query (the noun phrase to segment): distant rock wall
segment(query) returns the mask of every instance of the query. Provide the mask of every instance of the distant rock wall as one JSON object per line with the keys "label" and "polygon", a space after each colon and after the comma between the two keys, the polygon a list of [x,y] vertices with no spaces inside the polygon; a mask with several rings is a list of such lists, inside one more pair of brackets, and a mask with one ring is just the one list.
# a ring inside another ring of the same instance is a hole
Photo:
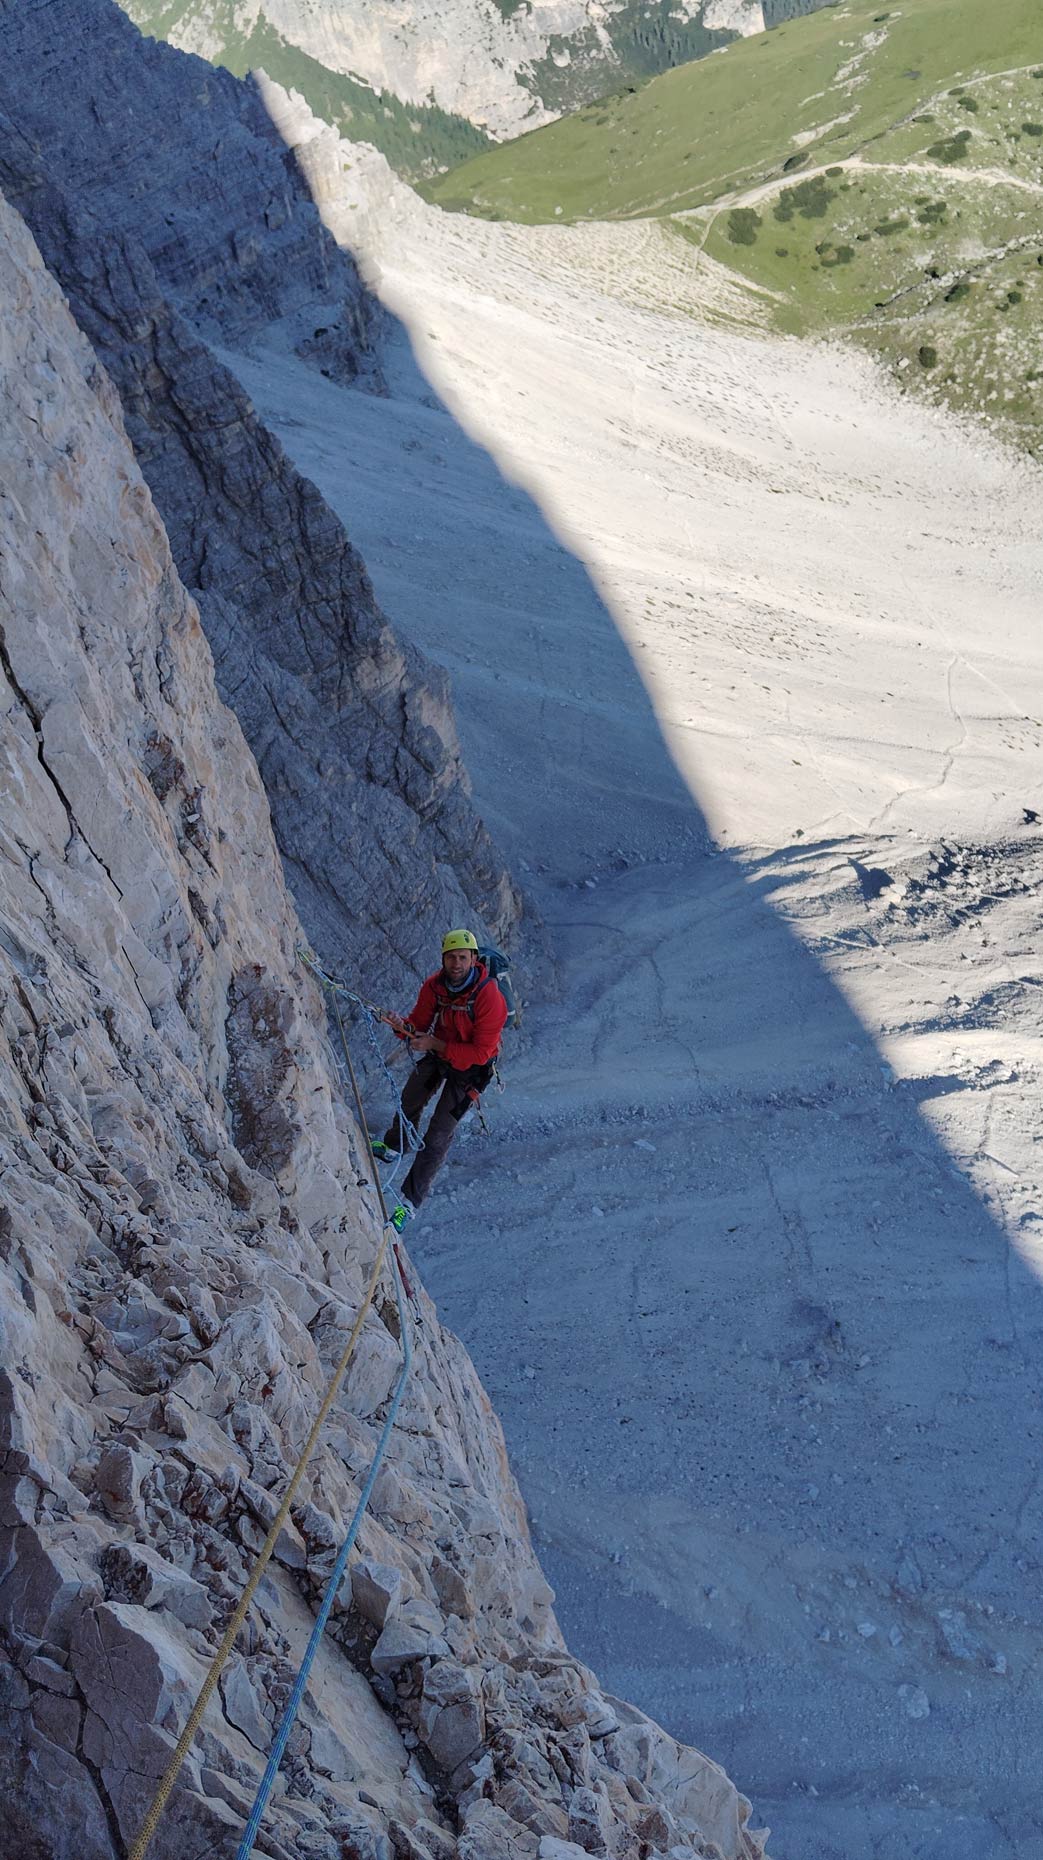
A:
{"label": "distant rock wall", "polygon": [[183,48],[212,59],[236,53],[260,21],[329,70],[362,78],[366,83],[415,105],[433,102],[498,137],[518,135],[638,77],[710,51],[733,36],[763,29],[762,0],[390,0],[356,0],[350,7],[333,0],[237,0],[233,7],[217,7],[208,0],[126,0],[127,11],[147,30],[156,31]]}
{"label": "distant rock wall", "polygon": [[838,5],[838,0],[763,0],[765,27],[771,28],[791,19],[804,16],[828,6]]}
{"label": "distant rock wall", "polygon": [[473,920],[504,940],[518,920],[521,902],[471,804],[444,675],[396,637],[376,604],[364,565],[312,485],[300,477],[207,343],[219,337],[242,342],[262,328],[340,379],[362,379],[379,391],[378,316],[351,261],[325,232],[293,157],[280,142],[254,88],[140,36],[111,0],[13,0],[0,17],[0,185],[24,216],[119,391],[130,438],[166,525],[180,576],[196,596],[215,658],[219,688],[239,716],[266,782],[276,834],[309,934],[331,965],[358,977],[364,992],[408,993],[442,924]]}
{"label": "distant rock wall", "polygon": [[[0,198],[0,1756],[5,1860],[118,1860],[132,1840],[284,1487],[360,1301],[380,1232],[360,1134],[344,1108],[328,1056],[322,1002],[293,959],[300,928],[285,887],[259,772],[234,715],[218,700],[207,643],[125,434],[118,398],[19,219]],[[562,1648],[495,1421],[469,1361],[420,1293],[424,1319],[414,1376],[360,1540],[361,1555],[325,1635],[259,1848],[275,1860],[644,1860],[654,1852],[756,1860],[762,1845],[745,1830],[746,1805],[717,1767],[611,1700]],[[366,1471],[399,1359],[396,1312],[385,1280],[334,1412],[151,1850],[154,1860],[231,1860],[320,1592]],[[102,238],[78,262],[113,265],[119,252]]]}

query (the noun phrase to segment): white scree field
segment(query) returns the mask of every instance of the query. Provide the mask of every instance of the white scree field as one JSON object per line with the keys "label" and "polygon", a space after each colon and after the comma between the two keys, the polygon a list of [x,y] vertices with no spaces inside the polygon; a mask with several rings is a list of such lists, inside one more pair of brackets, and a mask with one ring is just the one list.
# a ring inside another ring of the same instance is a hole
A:
{"label": "white scree field", "polygon": [[775,1860],[1043,1860],[1036,1746],[1043,1692],[1039,1466],[1043,1424],[1043,959],[1039,939],[1043,846],[1043,484],[1034,468],[890,391],[863,357],[779,340],[736,320],[727,282],[652,224],[526,229],[439,215],[353,150],[351,169],[323,201],[392,313],[386,400],[339,388],[277,351],[230,358],[263,415],[346,522],[392,618],[450,670],[476,800],[547,922],[554,967],[530,976],[526,1025],[507,1053],[508,1094],[490,1104],[491,1136],[467,1132],[409,1240],[428,1286],[473,1355],[501,1415],[569,1643],[617,1691],[722,1762],[774,1832]]}

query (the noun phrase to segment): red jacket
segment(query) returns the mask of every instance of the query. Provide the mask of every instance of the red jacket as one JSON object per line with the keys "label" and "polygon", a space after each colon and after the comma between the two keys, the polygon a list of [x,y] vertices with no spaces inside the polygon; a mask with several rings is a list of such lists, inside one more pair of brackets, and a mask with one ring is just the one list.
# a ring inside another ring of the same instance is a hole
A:
{"label": "red jacket", "polygon": [[477,962],[474,983],[456,995],[450,994],[442,970],[425,979],[408,1019],[420,1033],[431,1033],[446,1043],[444,1059],[453,1068],[463,1070],[490,1062],[498,1054],[501,1035],[508,1016],[507,1004],[495,981],[488,977],[486,966]]}

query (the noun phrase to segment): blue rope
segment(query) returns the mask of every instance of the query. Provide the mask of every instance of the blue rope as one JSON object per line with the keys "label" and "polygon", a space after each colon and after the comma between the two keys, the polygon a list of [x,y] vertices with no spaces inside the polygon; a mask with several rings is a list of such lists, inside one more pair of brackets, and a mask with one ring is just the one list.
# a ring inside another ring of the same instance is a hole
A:
{"label": "blue rope", "polygon": [[235,1859],[250,1860],[259,1829],[329,1616],[338,1592],[390,1438],[412,1363],[412,1343],[400,1271],[392,1248],[390,1254],[398,1306],[403,1353],[402,1366],[391,1404],[370,1469],[347,1534],[332,1572],[286,1707]]}
{"label": "blue rope", "polygon": [[[406,1116],[399,1101],[396,1113],[400,1131],[405,1140],[403,1147],[407,1154],[416,1153],[424,1147],[423,1139],[416,1127]],[[374,1017],[371,1011],[366,1009],[366,1027],[369,1038],[395,1099],[400,1099],[399,1089],[381,1050],[374,1028]]]}

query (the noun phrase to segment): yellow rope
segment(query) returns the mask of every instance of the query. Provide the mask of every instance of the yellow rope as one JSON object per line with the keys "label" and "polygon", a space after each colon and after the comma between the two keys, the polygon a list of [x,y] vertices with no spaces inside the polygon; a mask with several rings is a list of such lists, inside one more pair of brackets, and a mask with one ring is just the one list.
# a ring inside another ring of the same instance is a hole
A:
{"label": "yellow rope", "polygon": [[[229,1657],[251,1601],[273,1553],[279,1534],[287,1519],[294,1496],[351,1359],[374,1296],[388,1246],[386,1211],[376,1166],[372,1165],[385,1223],[382,1240],[355,1323],[275,1517],[159,1785],[128,1860],[143,1860],[153,1839],[165,1807],[221,1673]],[[351,1080],[368,1145],[368,1133],[341,1018],[333,1000],[351,1076]]]}

